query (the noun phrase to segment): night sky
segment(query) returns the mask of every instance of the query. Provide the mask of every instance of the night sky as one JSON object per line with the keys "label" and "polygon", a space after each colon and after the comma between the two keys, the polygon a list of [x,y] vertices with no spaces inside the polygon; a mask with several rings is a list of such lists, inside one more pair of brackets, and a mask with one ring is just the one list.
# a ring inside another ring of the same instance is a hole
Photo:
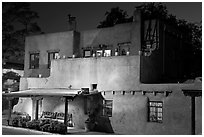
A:
{"label": "night sky", "polygon": [[[56,32],[67,31],[67,15],[70,14],[76,17],[77,21],[77,30],[82,31],[80,30],[84,30],[95,29],[101,20],[102,22],[105,18],[105,16],[104,15],[106,11],[110,11],[110,9],[117,6],[126,11],[129,16],[132,16],[134,8],[134,7],[139,5],[142,3],[136,2],[82,2],[75,2],[77,3],[69,2],[32,2],[31,5],[31,9],[37,12],[39,12],[38,13],[40,17],[37,21],[43,32],[48,33]],[[200,2],[170,2],[166,3],[163,3],[166,5],[169,12],[170,13],[177,16],[177,18],[182,19],[184,19],[190,22],[200,22],[202,19],[202,3]]]}

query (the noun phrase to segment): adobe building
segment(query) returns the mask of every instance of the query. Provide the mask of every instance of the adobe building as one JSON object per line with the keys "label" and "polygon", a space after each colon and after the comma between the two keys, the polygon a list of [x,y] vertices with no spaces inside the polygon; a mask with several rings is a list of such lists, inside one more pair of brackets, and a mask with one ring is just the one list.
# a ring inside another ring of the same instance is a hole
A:
{"label": "adobe building", "polygon": [[[132,23],[118,24],[113,27],[77,32],[75,26],[69,27],[69,31],[63,32],[31,36],[26,38],[25,49],[24,76],[20,82],[20,91],[15,93],[9,93],[4,96],[15,96],[21,97],[18,103],[12,111],[25,112],[32,116],[32,119],[38,119],[47,112],[56,113],[65,113],[64,121],[71,120],[73,128],[84,129],[84,125],[89,113],[95,112],[97,124],[94,130],[98,131],[121,134],[149,134],[153,135],[186,134],[202,134],[202,87],[200,78],[191,83],[178,83],[184,74],[189,72],[186,68],[186,64],[182,64],[182,52],[187,52],[182,50],[186,43],[182,41],[183,34],[169,25],[158,19],[143,20],[141,14],[137,8],[134,13],[134,20]],[[76,26],[75,18],[70,18],[69,23]],[[83,92],[89,90],[89,94],[83,94]]]}

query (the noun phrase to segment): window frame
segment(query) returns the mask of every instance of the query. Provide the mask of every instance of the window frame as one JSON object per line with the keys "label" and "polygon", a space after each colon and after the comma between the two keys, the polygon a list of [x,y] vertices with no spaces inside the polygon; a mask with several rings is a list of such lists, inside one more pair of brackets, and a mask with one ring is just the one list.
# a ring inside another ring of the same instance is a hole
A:
{"label": "window frame", "polygon": [[[102,116],[112,117],[113,109],[113,100],[103,100],[103,107],[102,112]],[[108,103],[106,102],[110,102],[110,104]],[[110,112],[112,113],[109,113]]]}
{"label": "window frame", "polygon": [[52,59],[56,59],[55,54],[57,53],[59,56],[59,52],[57,51],[50,51],[52,52],[48,52],[48,68],[49,70],[51,66],[51,62],[50,55],[53,54],[52,57]]}
{"label": "window frame", "polygon": [[[116,44],[118,45],[119,52],[118,50],[120,56],[127,56],[127,52],[130,52],[130,48],[132,43],[130,42],[122,42],[124,43],[120,43]],[[124,53],[122,52],[125,51]]]}
{"label": "window frame", "polygon": [[[39,63],[40,53],[29,53],[29,58],[30,56],[29,61],[29,69],[39,69]],[[33,59],[32,61],[32,57],[33,55]],[[36,61],[36,59],[37,59],[37,60]]]}
{"label": "window frame", "polygon": [[[148,101],[148,122],[150,122],[163,123],[163,101]],[[154,103],[154,105],[151,105],[151,103]],[[160,103],[161,105],[161,106],[159,105]],[[154,119],[152,117],[153,115]],[[160,117],[159,115],[160,113]]]}
{"label": "window frame", "polygon": [[[84,50],[83,51],[83,56],[84,58],[88,58],[92,56],[92,50],[86,49]],[[90,53],[89,57],[88,55],[87,57],[85,53],[86,52],[89,51]]]}

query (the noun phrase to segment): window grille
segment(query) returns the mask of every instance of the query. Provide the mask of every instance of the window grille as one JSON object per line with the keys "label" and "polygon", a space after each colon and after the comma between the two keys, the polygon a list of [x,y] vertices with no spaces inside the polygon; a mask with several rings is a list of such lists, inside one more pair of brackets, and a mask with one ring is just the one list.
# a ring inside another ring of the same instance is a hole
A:
{"label": "window grille", "polygon": [[157,122],[162,123],[163,119],[163,102],[161,101],[149,101],[148,108],[149,106],[149,113],[148,117],[149,115],[148,119],[149,117],[149,122]]}

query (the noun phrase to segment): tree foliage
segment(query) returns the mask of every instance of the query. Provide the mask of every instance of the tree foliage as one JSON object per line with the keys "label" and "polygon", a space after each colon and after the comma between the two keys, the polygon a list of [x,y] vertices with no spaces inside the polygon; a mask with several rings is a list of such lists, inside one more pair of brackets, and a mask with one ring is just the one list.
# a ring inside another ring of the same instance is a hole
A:
{"label": "tree foliage", "polygon": [[19,2],[3,2],[2,5],[2,43],[3,59],[14,59],[23,60],[24,56],[24,46],[25,36],[27,36],[31,34],[39,33],[41,30],[37,23],[36,24],[35,19],[39,18],[38,14],[30,9],[30,5],[29,3]]}
{"label": "tree foliage", "polygon": [[127,12],[125,11],[124,11],[118,7],[114,8],[110,9],[112,10],[106,12],[105,14],[106,18],[104,21],[100,22],[100,24],[96,27],[98,28],[102,28],[114,26],[116,24],[131,22],[132,22],[132,17],[128,18]]}
{"label": "tree foliage", "polygon": [[[142,17],[144,20],[149,19],[158,19],[165,22],[165,23],[175,27],[177,29],[184,34],[183,36],[183,40],[189,42],[187,43],[190,45],[191,53],[187,55],[184,56],[192,56],[192,62],[194,62],[191,73],[192,77],[201,76],[202,72],[202,27],[201,23],[197,24],[198,23],[190,23],[183,19],[177,19],[175,15],[169,14],[166,6],[161,3],[156,3],[153,2],[149,3],[144,3],[139,6],[135,7],[139,9],[140,9]],[[106,12],[105,16],[106,16],[105,20],[101,22],[98,26],[98,28],[102,28],[114,26],[116,24],[122,23],[131,22],[133,21],[132,17],[128,18],[127,19],[128,16],[126,12],[122,10],[118,7],[114,8],[112,8],[110,12]]]}

